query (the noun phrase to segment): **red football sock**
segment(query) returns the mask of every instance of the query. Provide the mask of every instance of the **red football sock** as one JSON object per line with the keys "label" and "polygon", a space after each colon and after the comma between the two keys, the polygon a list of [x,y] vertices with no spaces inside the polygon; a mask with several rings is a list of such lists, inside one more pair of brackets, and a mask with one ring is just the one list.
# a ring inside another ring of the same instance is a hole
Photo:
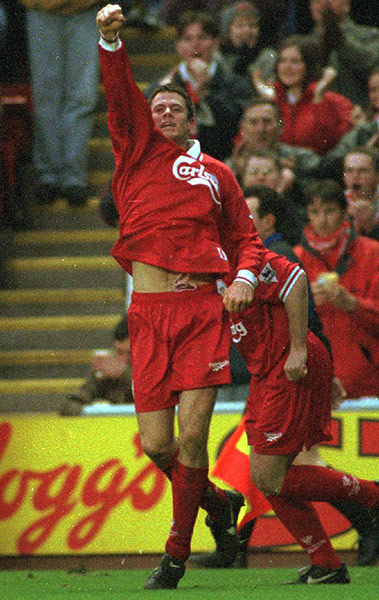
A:
{"label": "red football sock", "polygon": [[[211,520],[216,520],[225,507],[227,501],[225,491],[217,486],[208,479],[207,485],[204,493],[201,499],[200,506],[202,508],[207,512]],[[172,470],[174,466],[178,461],[177,457],[179,452],[178,450],[170,462],[165,469],[162,469],[165,474],[170,481],[172,480]]]}
{"label": "red football sock", "polygon": [[332,546],[328,536],[325,531],[322,525],[316,510],[310,502],[300,501],[290,499],[279,496],[269,495],[267,498],[276,514],[279,519],[309,556],[313,566],[321,566],[333,569],[337,569],[341,563],[339,558]]}
{"label": "red football sock", "polygon": [[370,481],[359,479],[349,474],[346,474],[327,467],[308,465],[290,466],[286,474],[281,492],[281,496],[285,496],[289,498],[310,501],[329,502],[336,501],[349,501],[362,504],[368,508],[374,508],[379,501],[379,487]]}
{"label": "red football sock", "polygon": [[195,468],[187,467],[176,460],[171,473],[173,505],[173,519],[169,537],[166,544],[166,552],[177,559],[184,562],[189,557],[191,540],[201,498],[203,495],[208,482],[208,468]]}

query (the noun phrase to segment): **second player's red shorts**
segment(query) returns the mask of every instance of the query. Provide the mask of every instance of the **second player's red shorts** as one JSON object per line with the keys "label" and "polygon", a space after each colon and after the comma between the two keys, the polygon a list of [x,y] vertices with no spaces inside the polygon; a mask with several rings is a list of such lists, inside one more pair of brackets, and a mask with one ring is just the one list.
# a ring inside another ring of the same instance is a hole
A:
{"label": "second player's red shorts", "polygon": [[178,403],[180,391],[220,385],[230,382],[230,372],[229,359],[231,342],[229,319],[223,307],[222,296],[218,294],[216,284],[204,284],[194,290],[177,292],[151,293],[133,293],[128,315],[128,325],[130,334],[135,408],[137,412],[153,411],[167,408]]}
{"label": "second player's red shorts", "polygon": [[286,356],[274,367],[267,378],[259,382],[252,378],[246,414],[246,431],[249,445],[254,446],[254,451],[259,454],[279,455],[297,453],[301,451],[304,445],[308,450],[315,444],[332,439],[330,435],[332,388],[332,364],[328,353],[324,345],[317,337],[310,333],[307,341],[308,357],[307,366],[308,372],[305,377],[293,383],[287,380],[284,370]]}

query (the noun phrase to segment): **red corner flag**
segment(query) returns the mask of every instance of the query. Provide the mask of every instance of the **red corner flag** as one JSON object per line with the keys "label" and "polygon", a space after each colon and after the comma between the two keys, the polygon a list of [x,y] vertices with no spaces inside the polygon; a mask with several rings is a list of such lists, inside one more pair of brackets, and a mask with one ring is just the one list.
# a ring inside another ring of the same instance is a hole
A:
{"label": "red corner flag", "polygon": [[270,503],[252,482],[250,477],[249,462],[249,450],[245,434],[245,418],[244,416],[237,428],[227,441],[220,454],[213,468],[211,475],[220,479],[234,489],[242,493],[246,498],[251,507],[249,511],[250,518],[254,518],[264,514],[272,509]]}

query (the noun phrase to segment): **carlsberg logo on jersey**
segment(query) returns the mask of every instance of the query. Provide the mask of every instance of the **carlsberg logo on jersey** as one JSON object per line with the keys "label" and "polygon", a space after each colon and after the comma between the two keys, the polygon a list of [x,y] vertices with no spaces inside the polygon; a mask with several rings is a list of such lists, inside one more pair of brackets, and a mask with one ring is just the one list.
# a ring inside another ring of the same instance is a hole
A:
{"label": "carlsberg logo on jersey", "polygon": [[187,155],[182,155],[175,160],[173,167],[173,173],[176,178],[183,181],[187,181],[191,185],[206,185],[210,190],[214,202],[220,206],[221,205],[218,180],[214,175],[206,171],[203,165],[198,166],[193,164],[197,162],[194,158]]}

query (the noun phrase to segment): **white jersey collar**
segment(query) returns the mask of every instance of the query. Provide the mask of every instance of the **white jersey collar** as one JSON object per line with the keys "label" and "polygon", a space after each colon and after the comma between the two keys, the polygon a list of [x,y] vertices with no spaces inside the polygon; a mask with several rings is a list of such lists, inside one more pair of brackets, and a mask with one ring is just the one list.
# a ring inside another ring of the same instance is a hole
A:
{"label": "white jersey collar", "polygon": [[191,145],[187,151],[187,154],[193,158],[197,160],[201,160],[202,157],[201,148],[199,141],[195,139],[190,139],[189,142]]}

